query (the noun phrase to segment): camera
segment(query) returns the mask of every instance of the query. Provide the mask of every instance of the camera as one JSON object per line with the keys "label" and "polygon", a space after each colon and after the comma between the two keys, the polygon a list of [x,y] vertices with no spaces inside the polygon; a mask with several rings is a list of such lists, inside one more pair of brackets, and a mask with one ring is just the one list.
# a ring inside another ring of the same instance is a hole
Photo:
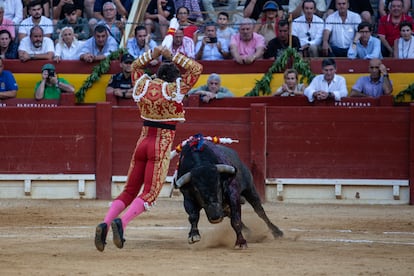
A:
{"label": "camera", "polygon": [[210,38],[209,39],[209,43],[217,43],[217,37],[212,37]]}
{"label": "camera", "polygon": [[47,69],[49,79],[50,78],[55,76],[55,70]]}

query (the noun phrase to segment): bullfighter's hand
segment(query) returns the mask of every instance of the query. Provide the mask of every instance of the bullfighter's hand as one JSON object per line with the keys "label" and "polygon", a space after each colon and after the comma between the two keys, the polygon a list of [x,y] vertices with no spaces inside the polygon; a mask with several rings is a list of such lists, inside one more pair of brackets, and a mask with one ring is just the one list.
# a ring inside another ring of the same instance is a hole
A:
{"label": "bullfighter's hand", "polygon": [[170,60],[172,59],[172,54],[170,50],[171,49],[169,49],[165,47],[164,47],[162,51],[162,54],[165,59]]}
{"label": "bullfighter's hand", "polygon": [[153,61],[154,59],[158,59],[158,58],[162,53],[163,50],[161,46],[157,46],[153,49],[152,53],[152,57]]}

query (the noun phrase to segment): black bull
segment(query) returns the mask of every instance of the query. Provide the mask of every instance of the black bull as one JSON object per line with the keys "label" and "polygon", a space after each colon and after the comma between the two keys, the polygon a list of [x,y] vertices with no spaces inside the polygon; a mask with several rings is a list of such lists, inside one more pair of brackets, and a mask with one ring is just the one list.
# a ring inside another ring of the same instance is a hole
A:
{"label": "black bull", "polygon": [[188,143],[183,147],[180,157],[177,174],[176,186],[179,187],[184,197],[184,207],[188,215],[191,228],[189,233],[188,242],[193,243],[200,241],[201,237],[198,228],[198,224],[200,216],[200,210],[204,209],[210,223],[220,223],[225,216],[230,217],[231,225],[237,236],[235,244],[235,248],[247,248],[247,243],[242,233],[242,228],[247,228],[243,223],[241,219],[241,196],[243,196],[251,205],[260,218],[264,220],[274,237],[275,238],[283,236],[283,232],[269,220],[262,206],[260,198],[255,188],[250,170],[242,163],[237,153],[230,148],[204,140],[196,142]]}

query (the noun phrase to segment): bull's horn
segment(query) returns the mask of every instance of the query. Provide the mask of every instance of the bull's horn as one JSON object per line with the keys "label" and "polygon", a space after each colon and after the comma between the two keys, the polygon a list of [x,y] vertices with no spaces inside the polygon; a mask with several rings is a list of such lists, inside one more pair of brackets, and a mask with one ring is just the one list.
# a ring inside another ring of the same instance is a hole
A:
{"label": "bull's horn", "polygon": [[236,172],[236,171],[235,167],[229,165],[221,164],[216,164],[216,165],[218,172],[223,173],[235,174]]}
{"label": "bull's horn", "polygon": [[177,180],[175,184],[177,188],[181,188],[181,187],[189,182],[190,182],[191,178],[191,172],[187,172],[187,173],[183,175]]}

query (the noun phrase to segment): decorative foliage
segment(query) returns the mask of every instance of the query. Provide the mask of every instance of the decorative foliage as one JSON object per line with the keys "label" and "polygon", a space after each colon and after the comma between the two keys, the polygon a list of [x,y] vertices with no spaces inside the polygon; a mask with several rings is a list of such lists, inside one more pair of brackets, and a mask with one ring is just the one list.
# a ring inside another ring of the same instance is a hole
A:
{"label": "decorative foliage", "polygon": [[290,61],[292,62],[292,67],[301,75],[300,82],[303,82],[305,78],[309,84],[315,75],[311,72],[309,63],[307,61],[303,60],[299,53],[293,47],[288,47],[274,62],[272,65],[264,75],[261,80],[256,81],[255,87],[249,92],[244,96],[259,96],[261,90],[263,93],[263,95],[267,95],[271,94],[270,84],[273,78],[273,74],[277,72],[283,72]]}
{"label": "decorative foliage", "polygon": [[394,98],[396,102],[403,102],[406,94],[410,96],[410,101],[413,101],[414,99],[414,83],[412,83],[405,89],[399,92]]}
{"label": "decorative foliage", "polygon": [[84,101],[85,95],[87,91],[94,83],[100,79],[101,75],[106,73],[108,72],[110,68],[111,62],[113,60],[119,59],[119,57],[123,54],[127,52],[127,50],[123,48],[121,48],[114,52],[113,52],[93,68],[91,75],[85,80],[82,86],[76,93],[75,95],[78,103],[82,103]]}

